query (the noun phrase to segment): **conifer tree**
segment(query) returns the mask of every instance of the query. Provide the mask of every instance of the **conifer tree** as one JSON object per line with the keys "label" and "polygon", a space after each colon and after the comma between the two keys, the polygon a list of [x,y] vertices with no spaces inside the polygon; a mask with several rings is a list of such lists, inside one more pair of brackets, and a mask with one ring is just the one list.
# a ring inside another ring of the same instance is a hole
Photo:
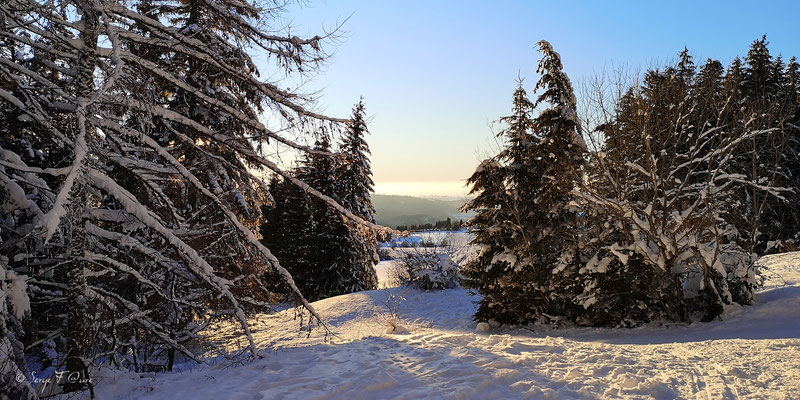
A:
{"label": "conifer tree", "polygon": [[[335,174],[339,185],[339,196],[342,205],[355,214],[367,221],[375,222],[375,211],[372,201],[372,196],[374,189],[370,157],[371,153],[365,135],[369,133],[365,118],[365,111],[363,98],[354,106],[350,124],[345,132],[339,147],[339,151],[342,155]],[[374,271],[374,265],[379,262],[377,237],[375,231],[364,228],[349,221],[344,221],[348,229],[348,240],[349,244],[343,247],[357,281],[352,284],[353,291],[373,289],[377,288],[377,276]]]}
{"label": "conifer tree", "polygon": [[462,207],[462,211],[476,210],[476,215],[465,224],[473,230],[475,237],[471,243],[481,246],[479,255],[465,266],[463,272],[465,278],[462,283],[464,287],[475,291],[483,297],[474,319],[485,321],[491,319],[513,321],[520,314],[538,313],[527,309],[538,306],[528,299],[524,291],[514,285],[526,283],[517,279],[515,272],[531,264],[525,258],[531,256],[519,251],[529,232],[521,221],[524,211],[520,209],[519,196],[515,195],[516,183],[511,186],[512,173],[522,177],[526,174],[523,168],[530,165],[528,155],[531,144],[531,131],[533,124],[531,114],[533,107],[520,81],[518,87],[514,93],[512,114],[500,120],[508,126],[499,133],[508,143],[507,147],[499,154],[482,162],[467,182],[472,187],[470,194],[477,195]]}
{"label": "conifer tree", "polygon": [[787,131],[786,138],[786,170],[789,177],[788,186],[794,189],[794,193],[785,202],[784,216],[787,217],[783,238],[786,242],[782,249],[775,250],[788,250],[800,247],[800,198],[800,65],[795,57],[791,57],[786,69],[786,85],[784,90],[785,96],[782,101],[787,104],[789,111],[785,127]]}
{"label": "conifer tree", "polygon": [[[604,318],[627,325],[660,319],[685,320],[691,317],[706,321],[719,317],[727,303],[751,304],[758,283],[752,250],[758,238],[751,233],[769,215],[767,211],[790,192],[779,179],[782,167],[769,163],[784,150],[776,140],[784,129],[773,102],[751,101],[753,89],[772,85],[764,75],[784,68],[771,63],[763,38],[755,44],[745,64],[736,58],[723,76],[721,64],[710,59],[695,75],[684,49],[676,66],[647,72],[642,85],[630,88],[616,104],[616,113],[610,122],[600,126],[607,140],[592,158],[590,175],[578,192],[587,203],[587,221],[593,240],[584,250],[588,256],[595,253],[584,268],[602,266],[603,275],[595,274],[595,281],[586,292],[588,318]],[[771,66],[750,67],[749,62],[768,62]]]}
{"label": "conifer tree", "polygon": [[340,153],[344,156],[337,175],[342,194],[341,204],[364,219],[375,222],[375,210],[372,204],[371,195],[374,191],[374,183],[372,177],[371,163],[369,158],[370,150],[365,138],[368,131],[365,119],[363,98],[354,106],[351,121],[345,133],[339,148]]}
{"label": "conifer tree", "polygon": [[[483,246],[480,257],[467,265],[465,286],[475,290],[483,296],[476,316],[478,320],[494,319],[503,323],[523,323],[546,320],[551,316],[571,314],[570,290],[574,289],[573,268],[577,263],[577,208],[570,206],[575,198],[571,193],[581,176],[585,143],[581,137],[576,102],[572,86],[563,69],[560,57],[547,41],[539,41],[538,47],[543,56],[537,71],[542,75],[535,88],[542,91],[535,103],[528,100],[524,90],[520,86],[515,93],[513,114],[500,120],[509,126],[500,133],[509,141],[507,147],[494,158],[484,161],[468,181],[477,197],[466,204],[463,210],[475,210],[479,213],[467,224],[478,230],[473,243]],[[545,107],[534,120],[530,115],[535,107],[540,104]]]}
{"label": "conifer tree", "polygon": [[791,79],[780,56],[774,58],[770,53],[765,35],[752,43],[743,65],[732,66],[732,71],[728,73],[730,84],[738,86],[738,112],[730,115],[728,123],[734,126],[745,126],[758,129],[772,129],[768,132],[748,141],[748,152],[734,159],[734,170],[752,180],[766,182],[777,187],[787,188],[780,196],[772,196],[756,187],[744,187],[739,199],[741,216],[736,223],[740,233],[739,243],[749,251],[760,254],[780,250],[784,243],[792,242],[800,228],[797,215],[800,192],[795,184],[791,169],[798,161],[798,148],[795,140],[796,130],[790,120],[797,110],[786,97],[792,95],[787,83]]}
{"label": "conifer tree", "polygon": [[[317,259],[307,266],[308,272],[306,281],[309,288],[308,294],[311,298],[320,299],[353,292],[377,288],[377,277],[373,268],[375,248],[366,249],[367,244],[358,239],[360,232],[355,225],[348,223],[340,214],[323,202],[313,198],[308,199],[313,202],[311,219],[315,223],[314,236],[310,241],[314,246]],[[347,204],[343,199],[357,197],[348,190],[357,188],[342,186],[344,182],[337,178],[341,169],[341,157],[332,157],[321,154],[311,154],[303,167],[299,170],[298,177],[332,198]],[[324,135],[317,145],[316,150],[330,151],[329,139]],[[374,244],[374,235],[366,235],[371,238]]]}
{"label": "conifer tree", "polygon": [[[377,289],[377,276],[373,268],[377,260],[375,233],[353,223],[323,201],[309,195],[290,182],[274,180],[270,188],[275,202],[274,207],[266,210],[266,223],[261,227],[262,239],[266,246],[275,246],[277,256],[292,275],[300,290],[309,300],[315,300],[358,291]],[[314,147],[314,152],[306,155],[294,173],[297,177],[325,195],[337,200],[342,204],[348,204],[347,199],[359,198],[347,190],[358,187],[344,185],[348,180],[341,179],[344,161],[348,156],[330,156],[330,137],[325,133],[321,133]]]}
{"label": "conifer tree", "polygon": [[36,391],[32,387],[28,379],[19,380],[20,376],[24,377],[28,376],[24,355],[24,347],[19,338],[25,333],[22,328],[21,319],[30,312],[29,299],[26,289],[26,276],[20,276],[7,267],[7,260],[5,256],[0,256],[0,389],[0,397],[12,399],[29,400],[38,398]]}
{"label": "conifer tree", "polygon": [[85,377],[91,363],[105,362],[139,371],[170,369],[176,357],[197,358],[187,344],[216,319],[234,319],[240,324],[251,354],[257,353],[246,314],[269,309],[279,299],[301,306],[318,317],[273,253],[259,242],[253,230],[260,219],[259,206],[270,198],[258,176],[270,170],[359,224],[376,227],[282,169],[258,150],[269,141],[304,153],[312,150],[258,121],[262,112],[301,134],[311,127],[340,125],[347,121],[318,114],[308,108],[308,97],[260,78],[251,56],[253,48],[269,53],[273,68],[293,75],[311,69],[325,58],[322,36],[304,37],[277,35],[274,16],[286,4],[269,2],[274,8],[227,0],[139,2],[60,0],[1,3],[0,8],[2,38],[0,72],[0,193],[22,193],[14,196],[0,195],[0,244],[4,254],[16,254],[7,261],[11,270],[31,277],[32,312],[26,346],[54,336],[67,368]]}

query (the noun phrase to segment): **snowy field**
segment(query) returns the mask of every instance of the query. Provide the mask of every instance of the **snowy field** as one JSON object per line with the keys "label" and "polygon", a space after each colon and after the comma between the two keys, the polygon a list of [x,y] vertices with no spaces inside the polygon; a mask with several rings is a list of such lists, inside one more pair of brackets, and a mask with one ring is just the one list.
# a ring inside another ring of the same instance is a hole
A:
{"label": "snowy field", "polygon": [[[479,333],[471,317],[475,307],[466,291],[460,288],[436,292],[424,292],[395,288],[350,294],[312,303],[329,325],[335,336],[326,341],[323,329],[314,330],[309,338],[299,332],[293,311],[258,318],[254,328],[260,347],[276,349],[265,353],[263,359],[244,364],[197,366],[183,372],[106,376],[98,389],[99,399],[397,399],[444,398],[467,399],[545,399],[549,398],[702,399],[800,399],[800,252],[770,256],[762,260],[780,279],[774,277],[757,297],[757,304],[749,308],[733,307],[726,311],[724,321],[627,329],[574,328],[558,330],[548,328],[520,329],[496,328]],[[387,334],[388,307],[384,304],[389,296],[402,296],[398,310],[407,334]],[[219,331],[219,341],[231,340],[232,331]],[[391,266],[391,261],[379,264],[379,271]]]}

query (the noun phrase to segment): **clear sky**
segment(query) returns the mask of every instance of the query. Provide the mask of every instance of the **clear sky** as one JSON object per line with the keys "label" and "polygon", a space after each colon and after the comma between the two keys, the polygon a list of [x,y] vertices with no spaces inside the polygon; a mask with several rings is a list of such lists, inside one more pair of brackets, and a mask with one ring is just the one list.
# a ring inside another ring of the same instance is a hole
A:
{"label": "clear sky", "polygon": [[308,91],[323,90],[317,108],[338,117],[349,115],[351,107],[363,94],[368,115],[374,177],[377,193],[423,195],[464,195],[463,182],[493,146],[492,122],[509,112],[517,75],[523,76],[529,93],[538,78],[535,73],[538,56],[533,46],[540,38],[550,41],[562,57],[566,71],[575,84],[613,66],[625,65],[634,68],[665,64],[686,45],[699,62],[711,57],[727,63],[736,55],[744,56],[751,42],[767,33],[773,55],[800,56],[800,1],[771,2],[767,1],[627,1],[429,1],[331,0],[292,7],[290,14],[295,34],[318,33],[321,27],[329,27],[350,16],[344,26],[346,34],[336,48],[333,60],[303,88]]}

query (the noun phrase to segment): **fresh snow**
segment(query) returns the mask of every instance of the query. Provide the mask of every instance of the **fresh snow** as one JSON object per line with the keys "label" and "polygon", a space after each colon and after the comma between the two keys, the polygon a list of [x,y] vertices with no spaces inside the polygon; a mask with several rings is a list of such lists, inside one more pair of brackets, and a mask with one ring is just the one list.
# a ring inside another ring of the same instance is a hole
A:
{"label": "fresh snow", "polygon": [[17,318],[22,318],[25,314],[30,312],[30,301],[27,292],[26,276],[17,274],[13,271],[6,269],[5,265],[0,265],[0,307],[4,307],[7,302],[10,306],[10,309]]}
{"label": "fresh snow", "polygon": [[[800,398],[800,253],[788,253],[763,258],[773,277],[758,295],[755,306],[727,308],[723,321],[621,329],[571,328],[554,329],[550,327],[506,328],[472,321],[476,299],[460,288],[431,292],[394,288],[349,294],[314,302],[313,307],[325,320],[335,336],[326,340],[323,329],[300,333],[293,309],[251,320],[253,336],[259,349],[276,349],[263,353],[264,357],[251,362],[182,367],[180,372],[157,374],[106,374],[96,378],[98,399],[354,399],[485,398],[510,399],[534,398],[715,399],[725,398],[782,399]],[[387,333],[391,306],[399,300],[399,320],[407,334]],[[237,344],[236,325],[220,328],[214,336],[220,344]],[[380,279],[390,279],[392,260],[378,265]]]}

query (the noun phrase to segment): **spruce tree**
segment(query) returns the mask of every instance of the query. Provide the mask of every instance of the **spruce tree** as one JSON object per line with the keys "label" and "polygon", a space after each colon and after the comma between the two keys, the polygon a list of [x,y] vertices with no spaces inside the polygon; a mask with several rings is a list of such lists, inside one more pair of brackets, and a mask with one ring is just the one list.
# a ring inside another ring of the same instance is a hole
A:
{"label": "spruce tree", "polygon": [[[277,246],[276,255],[291,274],[303,294],[312,301],[343,294],[377,288],[377,276],[372,266],[377,262],[375,234],[371,231],[351,222],[328,204],[298,188],[290,182],[273,180],[270,190],[274,199],[274,207],[266,209],[266,223],[261,227],[262,241],[267,245]],[[330,155],[331,146],[329,136],[322,132],[315,144],[313,152],[305,156],[295,170],[295,176],[323,194],[344,204],[348,204],[345,199],[357,197],[345,189],[354,187],[344,185],[345,180],[337,179],[343,169],[341,159],[348,156]]]}
{"label": "spruce tree", "polygon": [[[584,292],[589,301],[586,317],[606,319],[627,325],[660,319],[685,320],[691,317],[705,321],[717,318],[728,304],[751,304],[758,281],[752,251],[764,251],[764,239],[778,237],[776,228],[784,229],[785,225],[776,222],[777,211],[791,192],[783,182],[786,163],[774,161],[785,156],[783,110],[787,103],[779,100],[788,78],[776,79],[777,70],[783,72],[782,62],[772,62],[764,38],[755,43],[745,63],[736,58],[724,74],[720,63],[709,59],[695,74],[685,49],[677,65],[647,72],[641,85],[630,88],[617,103],[614,118],[600,127],[606,139],[601,150],[591,159],[591,174],[579,192],[587,202],[587,221],[592,239],[583,251],[591,258],[584,268],[601,265],[604,271]],[[762,227],[765,220],[772,221],[770,231]]]}
{"label": "spruce tree", "polygon": [[528,154],[531,144],[531,131],[533,124],[531,114],[533,106],[520,82],[514,94],[512,114],[500,120],[508,126],[498,134],[509,143],[501,153],[482,162],[467,182],[472,187],[470,193],[477,195],[462,207],[462,211],[476,211],[476,215],[465,223],[475,234],[472,243],[481,247],[480,254],[463,268],[463,286],[476,292],[482,296],[474,319],[485,321],[490,319],[513,321],[521,314],[538,314],[538,311],[529,311],[537,303],[529,302],[523,289],[516,287],[527,283],[517,279],[516,272],[530,265],[530,261],[525,259],[530,255],[518,251],[529,233],[521,221],[524,211],[520,209],[519,196],[515,195],[516,185],[511,187],[512,171],[517,168],[516,176],[522,176],[526,171],[518,171],[529,165]]}
{"label": "spruce tree", "polygon": [[258,121],[262,114],[289,127],[338,126],[346,121],[315,113],[307,107],[308,97],[261,78],[251,57],[254,48],[270,53],[270,68],[293,75],[309,70],[325,58],[322,37],[281,36],[274,16],[285,4],[266,9],[252,4],[225,0],[191,1],[94,2],[79,0],[1,3],[0,128],[0,244],[4,254],[16,254],[7,261],[9,269],[31,277],[32,317],[27,320],[27,345],[52,336],[69,370],[85,375],[90,363],[104,360],[138,371],[170,369],[177,357],[197,359],[188,344],[214,321],[225,319],[238,321],[252,355],[257,352],[246,314],[269,310],[278,299],[299,305],[318,318],[273,253],[259,242],[253,231],[260,219],[259,206],[270,198],[260,177],[271,170],[353,221],[375,227],[296,178],[259,151],[264,144],[273,143],[305,153],[312,150]]}
{"label": "spruce tree", "polygon": [[789,108],[789,116],[785,125],[787,130],[786,155],[787,161],[786,165],[787,173],[790,178],[788,185],[794,189],[793,197],[784,205],[787,206],[785,214],[788,218],[784,238],[786,242],[782,250],[797,249],[800,245],[800,204],[800,159],[800,65],[795,57],[792,57],[786,67],[786,85],[784,91],[785,95],[784,100]]}
{"label": "spruce tree", "polygon": [[353,108],[352,116],[339,148],[340,152],[344,156],[337,175],[342,194],[341,204],[353,212],[366,220],[375,221],[375,210],[370,196],[374,191],[370,158],[370,150],[365,138],[368,131],[365,119],[363,97]]}
{"label": "spruce tree", "polygon": [[537,44],[543,56],[536,71],[542,75],[535,88],[541,92],[534,105],[545,107],[535,119],[533,128],[536,141],[533,150],[533,159],[538,180],[533,186],[534,190],[528,200],[531,204],[528,214],[531,218],[530,230],[537,233],[533,247],[529,250],[534,254],[534,264],[539,280],[538,287],[549,297],[547,315],[556,315],[574,319],[581,309],[575,305],[575,293],[583,286],[577,274],[580,264],[580,244],[583,239],[582,222],[579,216],[581,209],[577,207],[577,198],[573,192],[583,179],[584,157],[587,147],[581,135],[581,125],[577,112],[577,102],[571,82],[564,72],[560,56],[547,41],[541,41]]}
{"label": "spruce tree", "polygon": [[[575,288],[573,274],[577,261],[577,209],[571,205],[575,199],[571,193],[581,176],[585,143],[581,137],[576,102],[571,83],[563,70],[560,57],[547,41],[539,41],[538,46],[542,56],[537,72],[542,74],[535,88],[542,91],[535,103],[529,100],[521,86],[515,91],[513,114],[500,120],[508,126],[501,133],[509,143],[500,154],[482,163],[468,181],[477,197],[464,205],[463,210],[476,210],[478,215],[466,223],[477,231],[473,243],[482,246],[480,256],[465,267],[465,286],[478,292],[482,297],[476,316],[477,320],[494,319],[503,323],[524,323],[547,320],[553,316],[572,315],[571,291]],[[545,107],[534,120],[531,115],[537,104]]]}
{"label": "spruce tree", "polygon": [[[375,222],[375,211],[372,201],[372,196],[374,189],[370,157],[371,153],[365,135],[369,133],[365,118],[365,111],[363,97],[354,107],[350,122],[339,146],[339,150],[342,155],[335,174],[339,185],[339,196],[342,205],[363,219],[371,222]],[[349,221],[344,221],[348,229],[348,245],[344,246],[355,280],[352,284],[353,291],[373,289],[377,288],[377,276],[374,271],[374,265],[379,262],[377,237],[375,231],[366,229]]]}
{"label": "spruce tree", "polygon": [[7,266],[7,260],[6,256],[0,256],[0,389],[0,397],[9,399],[32,400],[38,398],[37,392],[31,385],[28,379],[19,380],[20,376],[25,377],[29,376],[24,356],[24,347],[20,340],[24,333],[21,322],[22,318],[30,312],[29,299],[25,282],[26,276],[17,274]]}
{"label": "spruce tree", "polygon": [[[317,258],[309,267],[308,282],[310,289],[308,295],[316,299],[377,288],[377,275],[372,267],[376,261],[374,256],[376,249],[372,247],[367,251],[366,238],[361,241],[360,234],[369,237],[374,244],[374,234],[367,231],[361,232],[358,226],[351,224],[331,207],[315,198],[309,198],[312,202],[312,210],[311,220],[315,222],[314,237],[311,241],[314,245]],[[350,190],[357,188],[342,186],[343,181],[337,179],[341,170],[341,157],[332,157],[322,154],[314,153],[309,155],[305,165],[300,168],[298,177],[313,186],[321,192],[347,205],[346,197],[357,198]],[[330,142],[324,134],[314,149],[325,152],[330,151]]]}
{"label": "spruce tree", "polygon": [[729,124],[771,131],[748,141],[748,153],[740,155],[735,161],[735,171],[754,181],[760,180],[787,189],[779,196],[773,196],[754,186],[744,187],[740,196],[742,217],[737,223],[740,233],[740,243],[751,252],[762,254],[781,250],[785,243],[792,241],[800,228],[798,224],[797,207],[800,197],[791,168],[797,164],[798,150],[795,139],[797,130],[790,121],[797,110],[787,98],[792,93],[788,86],[791,76],[787,76],[786,69],[781,57],[773,57],[770,53],[766,35],[752,43],[744,63],[730,76],[731,84],[738,83],[739,105],[737,114],[733,114]]}

